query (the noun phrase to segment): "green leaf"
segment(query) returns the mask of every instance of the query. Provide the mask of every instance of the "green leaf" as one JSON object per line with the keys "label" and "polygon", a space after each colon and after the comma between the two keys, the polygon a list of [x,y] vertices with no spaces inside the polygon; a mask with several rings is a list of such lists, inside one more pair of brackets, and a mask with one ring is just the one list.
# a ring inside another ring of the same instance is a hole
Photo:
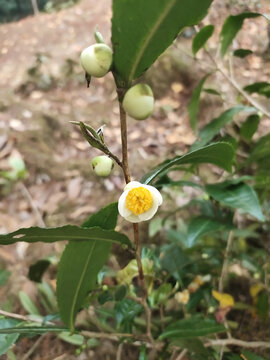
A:
{"label": "green leaf", "polygon": [[200,216],[193,218],[190,222],[188,226],[187,235],[187,239],[188,247],[192,247],[196,241],[198,239],[202,236],[209,233],[216,231],[230,230],[233,228],[233,224],[218,221],[217,219],[204,216]]}
{"label": "green leaf", "polygon": [[261,292],[258,296],[258,300],[256,304],[257,311],[259,316],[264,320],[266,320],[267,319],[269,307],[268,296],[266,292]]}
{"label": "green leaf", "polygon": [[221,183],[210,185],[206,185],[206,190],[211,197],[223,204],[231,207],[237,209],[241,209],[243,212],[248,213],[256,218],[261,221],[264,221],[264,217],[262,213],[261,207],[256,193],[252,187],[244,183],[237,179],[225,181]]}
{"label": "green leaf", "polygon": [[62,327],[50,326],[43,326],[45,327],[37,326],[17,326],[19,327],[14,327],[0,328],[0,334],[44,334],[50,332],[57,332],[68,331],[68,329]]}
{"label": "green leaf", "polygon": [[209,75],[210,74],[206,74],[201,80],[194,90],[192,94],[191,100],[188,106],[189,117],[190,119],[190,124],[193,130],[196,131],[197,131],[197,122],[198,122],[197,118],[199,107],[199,103],[201,91],[203,87],[205,81]]}
{"label": "green leaf", "polygon": [[0,269],[0,286],[1,286],[5,285],[8,280],[9,277],[11,273],[8,271],[4,269]]}
{"label": "green leaf", "polygon": [[112,29],[112,41],[114,53],[114,70],[116,74],[126,85],[130,85],[133,79],[138,78],[145,70],[151,66],[161,53],[165,51],[184,27],[197,24],[206,14],[212,0],[201,0],[199,6],[197,0],[146,0],[131,0],[127,1],[119,0],[113,0],[113,6]]}
{"label": "green leaf", "polygon": [[32,315],[41,315],[39,311],[31,299],[28,294],[22,291],[20,291],[19,294],[19,298],[21,302],[22,305],[27,312]]}
{"label": "green leaf", "polygon": [[222,94],[216,90],[212,88],[204,88],[203,91],[210,94],[220,96],[222,99]]}
{"label": "green leaf", "polygon": [[195,56],[198,51],[205,45],[207,41],[212,35],[214,31],[214,26],[212,25],[207,25],[203,27],[195,36],[192,43],[192,51],[194,55]]}
{"label": "green leaf", "polygon": [[[70,242],[66,247],[61,258],[57,278],[57,298],[61,317],[65,324],[72,330],[74,329],[74,321],[76,314],[82,305],[87,294],[95,286],[97,275],[108,258],[111,246],[111,242],[106,239],[99,239],[98,237],[91,240],[93,241],[86,241]],[[83,226],[92,228],[93,226],[98,225],[101,232],[105,234],[112,233],[119,234],[108,229],[113,229],[116,225],[118,214],[117,203],[113,203],[101,210],[84,223]],[[121,237],[119,241],[121,244]],[[87,231],[89,229],[83,229]]]}
{"label": "green leaf", "polygon": [[213,319],[202,319],[194,316],[187,319],[182,319],[174,323],[167,327],[163,333],[159,337],[160,340],[167,339],[188,338],[192,338],[226,331],[223,325],[219,324]]}
{"label": "green leaf", "polygon": [[246,360],[266,360],[266,359],[256,354],[252,353],[251,352],[247,350],[243,350],[241,353],[245,356]]}
{"label": "green leaf", "polygon": [[19,322],[18,321],[14,319],[0,318],[0,356],[6,353],[9,348],[15,343],[19,336],[19,335],[18,331],[10,334],[4,329],[16,326]]}
{"label": "green leaf", "polygon": [[243,111],[248,112],[253,111],[256,109],[255,108],[243,106],[244,105],[239,105],[237,106],[227,110],[224,112],[218,117],[214,119],[201,130],[199,134],[199,140],[193,147],[203,146],[213,139],[214,136],[219,133],[220,130],[227,124],[232,121],[234,116],[240,112]]}
{"label": "green leaf", "polygon": [[190,260],[179,247],[173,244],[168,246],[164,249],[164,255],[161,259],[161,264],[162,268],[166,270],[169,274],[175,277],[178,281],[182,282],[181,277],[182,279],[182,272],[183,268],[190,264]]}
{"label": "green leaf", "polygon": [[184,339],[186,338],[182,339],[180,338],[181,339],[177,339],[170,341],[170,345],[178,346],[179,347],[183,349],[187,349],[192,353],[200,354],[200,355],[204,356],[203,359],[208,359],[210,354],[209,353],[207,349],[204,346],[201,340],[197,338],[193,338],[189,339],[190,338]]}
{"label": "green leaf", "polygon": [[266,82],[257,82],[250,85],[244,87],[244,90],[250,93],[258,93],[259,95],[263,95],[268,98],[270,98],[270,83]]}
{"label": "green leaf", "polygon": [[40,259],[42,260],[39,260],[35,263],[30,266],[29,269],[28,275],[29,279],[35,282],[41,282],[42,277],[44,273],[47,269],[51,263],[50,261],[45,259]]}
{"label": "green leaf", "polygon": [[177,156],[173,159],[167,160],[159,165],[154,169],[142,177],[141,182],[145,184],[148,184],[154,180],[158,176],[172,167],[177,165],[188,164],[193,164],[195,165],[203,163],[210,163],[218,166],[228,171],[231,171],[232,163],[234,156],[234,151],[232,146],[226,143],[218,142],[220,143],[214,143],[209,145],[190,152],[186,154],[181,156]]}
{"label": "green leaf", "polygon": [[240,133],[245,139],[250,140],[255,133],[257,131],[260,120],[260,116],[256,114],[253,114],[249,116],[243,124],[240,130]]}
{"label": "green leaf", "polygon": [[84,337],[82,335],[76,334],[72,334],[68,331],[64,331],[66,332],[62,332],[57,336],[62,340],[73,345],[82,346],[84,342]]}
{"label": "green leaf", "polygon": [[65,226],[54,228],[38,228],[40,227],[23,228],[16,231],[8,234],[0,235],[0,245],[9,245],[17,242],[22,241],[30,243],[39,242],[52,243],[58,241],[62,241],[67,240],[77,242],[81,240],[87,241],[96,240],[105,242],[109,244],[116,243],[121,243],[125,244],[130,245],[128,238],[123,234],[114,231],[104,230],[98,227],[84,228],[73,225],[65,225]]}
{"label": "green leaf", "polygon": [[262,14],[250,12],[246,12],[236,15],[230,15],[225,21],[222,28],[221,33],[221,55],[224,56],[227,51],[228,48],[237,34],[238,32],[241,28],[245,19],[250,18],[254,18],[259,16]]}
{"label": "green leaf", "polygon": [[247,49],[238,49],[234,51],[233,54],[233,55],[237,57],[244,58],[249,55],[253,53],[251,50]]}

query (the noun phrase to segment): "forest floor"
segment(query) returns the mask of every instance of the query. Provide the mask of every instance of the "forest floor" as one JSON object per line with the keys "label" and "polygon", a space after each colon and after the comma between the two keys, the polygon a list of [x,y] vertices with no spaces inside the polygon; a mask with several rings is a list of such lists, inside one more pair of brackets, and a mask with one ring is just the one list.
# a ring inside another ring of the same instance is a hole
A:
{"label": "forest floor", "polygon": [[[105,139],[110,149],[120,157],[121,149],[118,108],[114,84],[111,74],[101,79],[93,79],[88,90],[79,63],[80,52],[94,41],[93,33],[96,25],[109,43],[111,9],[101,1],[81,0],[77,5],[57,13],[29,17],[14,23],[0,25],[0,170],[10,170],[9,159],[19,157],[25,162],[28,176],[22,181],[4,183],[0,181],[0,233],[11,232],[21,227],[40,226],[56,226],[68,223],[80,224],[95,211],[118,198],[124,186],[121,170],[116,166],[110,179],[95,178],[90,165],[91,159],[99,153],[89,147],[72,121],[84,121],[97,128],[105,124]],[[128,118],[129,158],[133,179],[139,180],[144,173],[164,159],[186,151],[196,138],[189,124],[187,107],[192,91],[202,76],[208,72],[207,58],[199,54],[199,60],[193,60],[191,53],[191,36],[187,30],[158,61],[144,77],[152,86],[157,98],[154,114],[149,120],[140,122]],[[62,253],[63,245],[44,246],[20,244],[0,249],[0,266],[12,270],[10,286],[0,288],[0,303],[13,312],[24,313],[17,299],[18,291],[23,290],[34,299],[37,295],[36,288],[27,277],[28,266],[43,256]],[[235,60],[236,78],[243,85],[256,81],[268,81],[270,74],[269,48],[266,23],[261,17],[245,23],[245,32],[239,34],[236,47],[248,48],[254,51],[246,60]],[[234,104],[231,87],[218,74],[209,82],[209,87],[217,87],[226,97],[225,103],[217,96],[203,94],[199,118],[202,125]],[[73,359],[74,347],[63,342],[52,335],[46,335],[30,359],[56,360]],[[216,24],[215,34],[210,42],[210,49],[217,44],[218,34],[224,20],[229,13],[236,13],[248,9],[240,2],[232,6],[230,1],[215,0],[207,17],[203,20],[203,24]],[[114,359],[114,348],[109,342],[99,355],[89,353],[87,359]],[[33,344],[33,340],[23,339],[14,351],[20,360]],[[260,8],[253,4],[249,9],[269,13],[270,7],[266,0],[260,2]],[[269,121],[265,120],[261,126],[261,133],[270,127]],[[78,359],[85,359],[83,353]],[[121,228],[126,225],[121,221]]]}

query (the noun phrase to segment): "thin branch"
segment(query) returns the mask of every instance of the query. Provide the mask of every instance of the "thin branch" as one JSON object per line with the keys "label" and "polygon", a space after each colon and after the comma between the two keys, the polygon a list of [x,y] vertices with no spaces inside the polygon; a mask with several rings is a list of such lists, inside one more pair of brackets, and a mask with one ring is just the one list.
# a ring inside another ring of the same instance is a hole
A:
{"label": "thin branch", "polygon": [[176,359],[177,360],[182,360],[186,354],[187,353],[187,349],[184,349],[179,355]]}
{"label": "thin branch", "polygon": [[35,204],[33,199],[30,193],[26,187],[23,182],[19,182],[18,185],[19,186],[21,191],[24,196],[28,201],[32,209],[32,210],[36,216],[38,224],[41,227],[46,227],[46,225],[43,219],[39,210]]}
{"label": "thin branch", "polygon": [[23,357],[22,360],[27,360],[34,352],[38,347],[39,346],[41,342],[47,334],[44,334],[40,336],[33,345]]}
{"label": "thin branch", "polygon": [[[228,265],[228,261],[232,245],[233,239],[233,230],[230,230],[227,241],[227,244],[224,256],[224,258],[221,273],[219,281],[218,290],[218,291],[222,293],[224,288],[224,283],[227,273]],[[236,213],[235,211],[234,218],[235,220],[236,214]]]}
{"label": "thin branch", "polygon": [[[4,315],[3,316],[12,318],[25,321],[38,323],[41,324],[44,322],[44,319],[42,318],[39,319],[35,317],[35,318],[30,317],[32,316],[26,316],[18,314],[8,312],[0,309],[0,315]],[[52,325],[56,325],[53,322],[47,321],[46,324]]]}
{"label": "thin branch", "polygon": [[205,49],[206,54],[207,54],[215,66],[217,70],[221,73],[232,86],[246,99],[249,103],[260,111],[266,116],[270,118],[270,113],[262,104],[258,102],[254,99],[246,92],[241,88],[234,78],[228,75],[224,67],[223,66],[218,64],[215,59],[211,54],[210,52]]}
{"label": "thin branch", "polygon": [[122,343],[120,344],[119,345],[117,350],[116,359],[117,360],[121,360],[121,358],[123,347],[123,343]]}
{"label": "thin branch", "polygon": [[126,117],[126,113],[122,105],[122,102],[119,101],[120,119],[121,133],[122,153],[122,167],[126,183],[129,183],[131,179],[129,169],[128,162],[128,158],[127,139],[127,130]]}
{"label": "thin branch", "polygon": [[236,346],[248,348],[270,348],[270,342],[258,341],[253,341],[255,342],[249,341],[245,341],[237,339],[232,338],[230,339],[226,339],[210,340],[206,340],[208,341],[204,344],[206,347],[213,346],[227,346],[231,345]]}

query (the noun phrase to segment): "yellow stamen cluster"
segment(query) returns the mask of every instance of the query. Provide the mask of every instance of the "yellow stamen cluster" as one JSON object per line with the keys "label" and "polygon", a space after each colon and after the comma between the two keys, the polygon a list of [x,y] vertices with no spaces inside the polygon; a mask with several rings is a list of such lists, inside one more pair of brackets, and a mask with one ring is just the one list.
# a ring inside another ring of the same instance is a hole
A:
{"label": "yellow stamen cluster", "polygon": [[152,207],[153,201],[152,196],[149,190],[143,187],[138,187],[130,190],[126,198],[126,208],[132,212],[136,216],[141,214],[147,211]]}

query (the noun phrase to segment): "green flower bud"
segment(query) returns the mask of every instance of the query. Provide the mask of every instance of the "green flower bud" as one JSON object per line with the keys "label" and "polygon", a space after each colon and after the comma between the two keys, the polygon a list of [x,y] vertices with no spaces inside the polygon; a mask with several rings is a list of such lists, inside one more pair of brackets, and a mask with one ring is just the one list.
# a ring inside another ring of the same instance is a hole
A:
{"label": "green flower bud", "polygon": [[92,166],[94,171],[97,176],[101,177],[105,177],[109,176],[114,165],[113,161],[107,156],[103,155],[104,156],[98,156],[92,159]]}
{"label": "green flower bud", "polygon": [[80,57],[81,64],[84,70],[90,75],[94,77],[103,77],[109,71],[112,64],[112,51],[110,47],[105,44],[94,44],[83,50]]}
{"label": "green flower bud", "polygon": [[123,100],[123,107],[127,114],[135,119],[139,120],[143,120],[152,114],[154,107],[154,100],[153,93],[150,87],[146,84],[137,84],[129,89],[126,93]]}

